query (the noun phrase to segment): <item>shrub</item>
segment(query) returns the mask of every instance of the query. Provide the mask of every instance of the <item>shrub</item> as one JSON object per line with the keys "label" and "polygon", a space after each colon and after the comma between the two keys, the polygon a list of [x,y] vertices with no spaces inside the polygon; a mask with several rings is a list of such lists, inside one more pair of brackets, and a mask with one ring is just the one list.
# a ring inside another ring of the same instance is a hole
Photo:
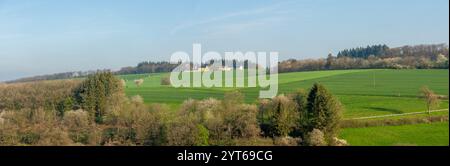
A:
{"label": "shrub", "polygon": [[[34,145],[43,146],[61,146],[74,145],[72,139],[71,140],[68,134],[65,130],[57,129],[53,129],[55,130],[51,130],[38,134],[39,136],[39,141]],[[46,126],[41,126],[44,127]]]}
{"label": "shrub", "polygon": [[18,125],[15,124],[13,120],[13,118],[17,118],[15,115],[17,111],[4,111],[0,112],[0,145],[2,146],[6,146],[19,145],[19,140],[17,132],[19,130]]}
{"label": "shrub", "polygon": [[301,89],[296,92],[290,95],[289,94],[289,98],[294,101],[297,107],[297,114],[298,116],[294,132],[291,135],[298,137],[299,137],[303,136],[305,131],[307,132],[310,119],[308,117],[308,113],[307,109],[308,103],[308,96],[307,92],[302,89]]}
{"label": "shrub", "polygon": [[69,137],[67,132],[65,128],[59,123],[58,119],[53,111],[45,111],[41,109],[33,110],[27,109],[22,110],[10,111],[1,114],[4,121],[0,128],[0,145],[28,145],[51,146],[72,145],[73,143]]}
{"label": "shrub", "polygon": [[58,103],[58,105],[56,109],[58,111],[58,115],[61,117],[63,117],[65,113],[66,112],[72,110],[74,108],[74,104],[73,99],[72,97],[66,97],[65,99]]}
{"label": "shrub", "polygon": [[[243,96],[236,92],[230,92],[235,95],[227,93],[224,100],[220,101],[212,98],[200,101],[190,100],[185,101],[181,107],[180,116],[193,116],[198,122],[196,123],[203,125],[209,132],[209,138],[211,143],[218,145],[233,144],[232,139],[251,138],[258,136],[260,132],[256,116],[257,114],[257,107],[253,105],[242,104]],[[231,96],[237,97],[239,99],[233,98]]]}
{"label": "shrub", "polygon": [[120,82],[123,87],[127,87],[126,81],[123,79],[121,79]]}
{"label": "shrub", "polygon": [[232,108],[225,108],[225,112],[223,116],[224,121],[223,121],[226,127],[231,139],[238,138],[252,138],[260,135],[260,131],[258,123],[256,118],[257,110],[256,106],[252,105],[241,104],[236,106]]}
{"label": "shrub", "polygon": [[333,139],[333,143],[330,145],[335,146],[348,146],[349,145],[346,140],[337,138],[338,137],[334,137]]}
{"label": "shrub", "polygon": [[137,87],[139,87],[144,83],[144,79],[136,79],[138,80],[134,80],[134,84],[135,83]]}
{"label": "shrub", "polygon": [[144,102],[144,100],[141,96],[137,95],[132,97],[131,98],[131,103],[138,104],[143,104]]}
{"label": "shrub", "polygon": [[203,125],[199,124],[197,124],[197,120],[196,117],[192,116],[181,116],[176,121],[169,124],[167,135],[167,145],[174,146],[205,146],[209,145],[209,131]]}
{"label": "shrub", "polygon": [[274,140],[274,145],[281,146],[298,146],[301,142],[302,141],[301,138],[296,137],[298,138],[291,137],[287,136],[289,137],[275,137]]}
{"label": "shrub", "polygon": [[237,91],[232,91],[224,94],[224,97],[223,102],[226,107],[231,107],[233,106],[242,104],[245,100],[245,97],[241,92]]}
{"label": "shrub", "polygon": [[164,76],[166,77],[162,77],[161,80],[161,85],[171,85],[170,77],[168,76]]}
{"label": "shrub", "polygon": [[167,122],[170,117],[167,115],[168,109],[160,105],[152,105],[143,111],[139,111],[139,115],[135,125],[136,127],[135,132],[136,130],[136,145],[156,146],[167,145],[168,122]]}
{"label": "shrub", "polygon": [[3,117],[6,115],[6,114],[10,112],[11,111],[6,111],[0,110],[0,127],[4,126],[7,122],[7,119]]}
{"label": "shrub", "polygon": [[207,128],[200,124],[197,125],[198,135],[198,142],[195,144],[198,146],[208,146],[209,144],[209,132]]}
{"label": "shrub", "polygon": [[262,124],[266,124],[266,121],[268,117],[268,111],[270,110],[271,106],[271,100],[267,99],[261,99],[260,101],[259,99],[258,106],[258,121]]}
{"label": "shrub", "polygon": [[[103,133],[102,144],[119,145],[127,145],[144,144],[144,141],[139,140],[147,133],[142,133],[147,131],[143,131],[148,125],[159,121],[151,121],[154,120],[151,113],[152,109],[147,106],[143,103],[142,97],[138,96],[134,96],[129,100],[125,100],[123,104],[119,108],[112,110],[105,115],[104,124],[108,127]],[[144,124],[147,122],[148,124]]]}
{"label": "shrub", "polygon": [[285,137],[289,135],[295,128],[297,124],[298,115],[296,103],[289,99],[288,97],[284,96],[276,96],[272,101],[270,108],[269,117],[270,115],[270,120],[269,124],[271,129],[271,132],[273,136],[278,136]]}
{"label": "shrub", "polygon": [[89,116],[88,112],[82,110],[78,110],[76,111],[69,111],[64,115],[63,122],[64,126],[67,128],[70,138],[76,143],[87,144],[91,143],[90,140],[90,135],[93,131],[92,130],[94,127],[89,120]]}
{"label": "shrub", "polygon": [[300,89],[295,93],[290,95],[290,97],[297,105],[297,110],[300,114],[300,112],[305,112],[307,108],[308,104],[308,95],[306,91],[302,89]]}

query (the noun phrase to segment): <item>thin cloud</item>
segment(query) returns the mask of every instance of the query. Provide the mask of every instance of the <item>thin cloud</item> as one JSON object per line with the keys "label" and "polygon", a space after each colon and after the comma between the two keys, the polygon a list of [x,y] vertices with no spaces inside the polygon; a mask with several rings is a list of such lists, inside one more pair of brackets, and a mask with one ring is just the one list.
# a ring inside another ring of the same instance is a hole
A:
{"label": "thin cloud", "polygon": [[273,17],[269,17],[261,18],[250,21],[245,21],[229,24],[217,26],[205,29],[205,31],[207,35],[205,36],[224,36],[233,35],[241,33],[260,28],[267,28],[271,26],[279,25],[284,22],[290,21],[293,19],[286,17],[280,17],[275,16]]}
{"label": "thin cloud", "polygon": [[194,27],[212,23],[232,18],[246,16],[259,15],[277,11],[277,9],[278,9],[284,5],[285,5],[291,2],[279,2],[281,3],[272,4],[272,5],[254,9],[242,11],[228,13],[223,15],[214,17],[207,19],[196,21],[191,22],[184,24],[179,25],[172,29],[171,33],[169,34],[174,35],[179,32],[185,29],[193,28]]}

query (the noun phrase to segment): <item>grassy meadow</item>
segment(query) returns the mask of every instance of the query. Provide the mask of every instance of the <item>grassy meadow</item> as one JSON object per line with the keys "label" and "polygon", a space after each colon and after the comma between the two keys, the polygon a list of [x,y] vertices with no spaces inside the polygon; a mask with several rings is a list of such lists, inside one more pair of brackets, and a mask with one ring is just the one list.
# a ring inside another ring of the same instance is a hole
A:
{"label": "grassy meadow", "polygon": [[437,123],[430,123],[409,125],[395,126],[380,126],[376,127],[356,128],[351,128],[343,129],[341,133],[341,137],[346,140],[347,140],[350,145],[355,146],[449,146],[449,122],[439,122]]}

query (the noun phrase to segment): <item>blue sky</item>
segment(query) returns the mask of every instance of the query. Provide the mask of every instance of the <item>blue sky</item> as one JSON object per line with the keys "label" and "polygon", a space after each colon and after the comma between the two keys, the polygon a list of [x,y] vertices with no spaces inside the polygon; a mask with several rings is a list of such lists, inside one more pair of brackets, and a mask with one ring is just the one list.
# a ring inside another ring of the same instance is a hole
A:
{"label": "blue sky", "polygon": [[299,59],[324,57],[331,51],[335,53],[341,49],[374,44],[387,44],[392,47],[412,44],[449,43],[449,0],[293,0],[289,1],[249,0],[132,0],[0,0],[0,81],[35,75],[72,71],[100,69],[118,69],[125,66],[133,66],[144,60],[161,61],[168,61],[172,53],[178,51],[190,52],[193,43],[201,43],[204,51],[280,51],[280,59]]}

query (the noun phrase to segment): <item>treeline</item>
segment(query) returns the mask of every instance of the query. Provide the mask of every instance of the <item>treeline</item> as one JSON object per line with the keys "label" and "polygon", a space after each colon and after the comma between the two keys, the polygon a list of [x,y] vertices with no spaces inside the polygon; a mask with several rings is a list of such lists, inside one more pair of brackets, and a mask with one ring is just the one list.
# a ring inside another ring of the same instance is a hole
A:
{"label": "treeline", "polygon": [[[337,138],[342,109],[339,102],[322,85],[316,84],[308,92],[302,91],[287,95],[281,95],[269,100],[262,100],[256,104],[249,104],[243,103],[244,97],[240,92],[234,92],[226,93],[223,100],[218,100],[213,98],[202,100],[188,100],[183,103],[178,111],[170,110],[167,106],[159,104],[148,105],[143,103],[143,99],[139,96],[129,98],[124,95],[123,88],[119,80],[110,73],[98,73],[73,86],[59,88],[67,90],[54,91],[55,94],[44,94],[48,96],[65,94],[61,97],[55,97],[55,107],[47,107],[46,101],[19,107],[13,105],[18,101],[4,100],[0,103],[5,103],[0,110],[0,145],[129,145],[152,146],[196,146],[219,145],[303,145],[307,146],[346,145],[345,141]],[[25,84],[18,85],[4,85],[0,90],[0,94],[8,93],[21,102],[33,102],[34,98],[45,97],[41,94],[15,90],[31,85]],[[39,84],[47,89],[56,89],[43,83]]]}
{"label": "treeline", "polygon": [[57,110],[65,101],[70,99],[73,91],[80,84],[81,80],[55,80],[53,81],[41,81],[25,83],[5,84],[0,84],[0,110],[9,110],[32,109],[38,109],[40,108],[48,110]]}
{"label": "treeline", "polygon": [[[159,73],[170,72],[182,63],[176,64],[172,64],[168,62],[152,62],[149,61],[140,63],[135,67],[125,67],[113,73],[118,74],[138,74],[155,73]],[[229,66],[226,67],[238,68],[237,69],[241,67],[242,66],[244,68],[248,68],[249,66],[254,67],[255,63],[249,63],[247,59],[243,62],[221,60],[222,66],[224,66],[227,64],[233,64]],[[199,68],[207,67],[211,67],[215,60],[211,60],[211,61],[196,65],[192,63],[189,64],[189,66],[192,70],[196,70]]]}
{"label": "treeline", "polygon": [[279,73],[288,72],[308,71],[327,70],[358,69],[449,69],[448,52],[448,46],[444,44],[438,44],[436,45],[429,45],[407,46],[396,48],[387,49],[384,45],[370,46],[366,48],[359,48],[341,51],[337,57],[329,54],[327,58],[319,59],[315,59],[297,60],[293,59],[284,61],[279,63]]}
{"label": "treeline", "polygon": [[363,47],[348,49],[343,50],[338,53],[337,57],[343,57],[362,58],[368,58],[369,56],[373,56],[377,57],[384,56],[388,54],[389,54],[389,47],[386,45],[375,45],[373,46],[368,46],[365,48]]}
{"label": "treeline", "polygon": [[107,71],[109,70],[98,70],[96,71],[85,71],[68,72],[51,74],[36,76],[29,77],[17,79],[15,80],[7,81],[4,83],[14,83],[27,82],[42,81],[57,80],[64,79],[68,79],[86,77],[93,74],[94,74],[98,72]]}
{"label": "treeline", "polygon": [[406,46],[394,48],[390,48],[386,45],[376,45],[343,50],[338,53],[337,57],[367,58],[371,56],[383,58],[402,57],[411,57],[409,56],[418,57],[426,57],[431,58],[435,57],[440,54],[448,57],[448,45],[444,44],[433,44],[429,45]]}
{"label": "treeline", "polygon": [[154,62],[146,61],[148,62],[143,62],[139,63],[136,67],[125,67],[114,73],[119,74],[136,74],[153,73],[157,73],[170,72],[178,66],[178,64],[172,64],[168,62]]}

